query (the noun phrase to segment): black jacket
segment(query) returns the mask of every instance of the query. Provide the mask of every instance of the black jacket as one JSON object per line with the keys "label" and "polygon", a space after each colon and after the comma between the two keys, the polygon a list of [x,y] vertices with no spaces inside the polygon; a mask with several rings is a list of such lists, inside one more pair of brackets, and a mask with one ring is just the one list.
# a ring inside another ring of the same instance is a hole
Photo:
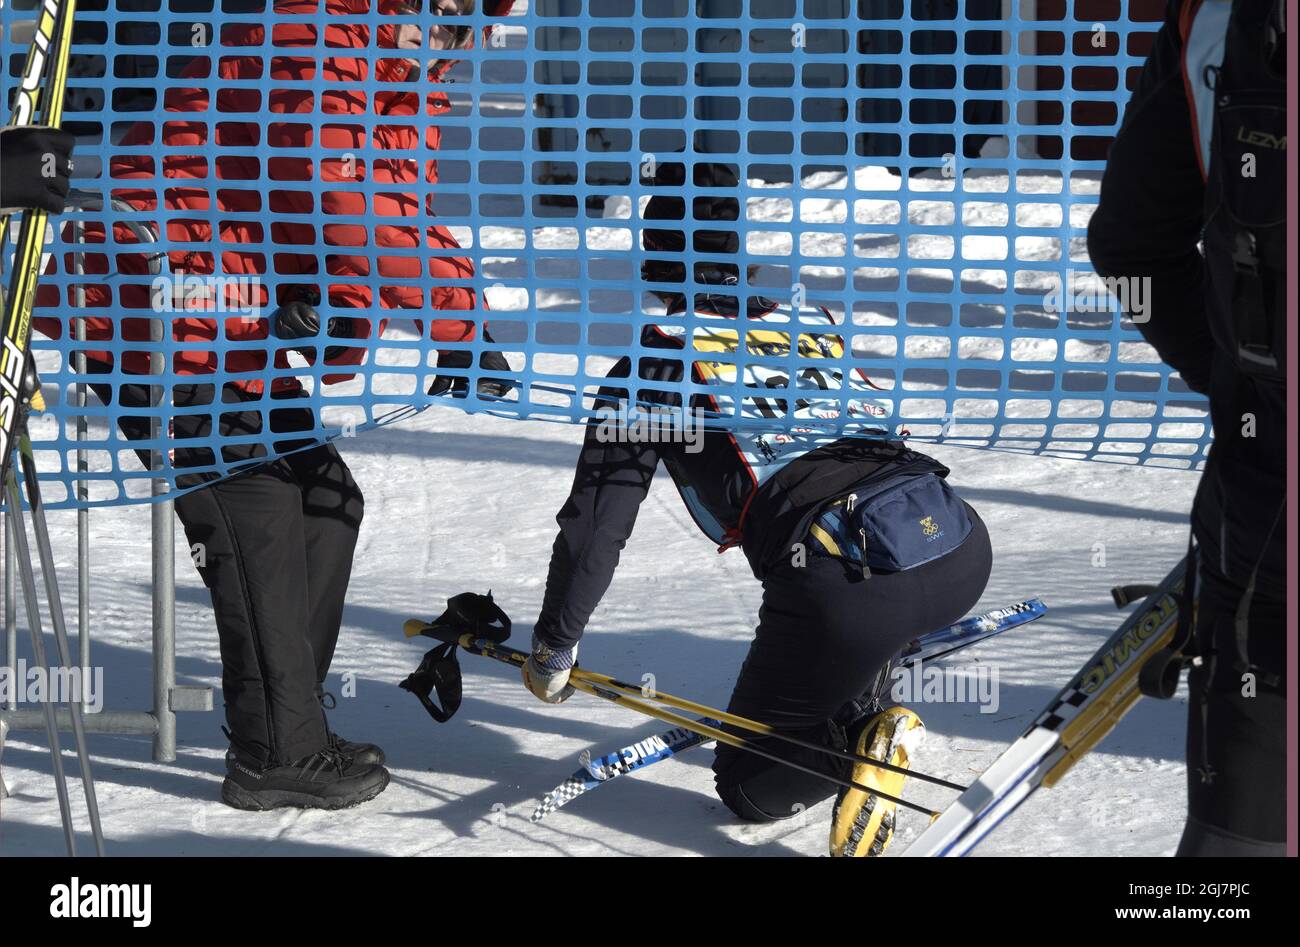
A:
{"label": "black jacket", "polygon": [[1273,596],[1283,590],[1284,523],[1270,534],[1285,491],[1286,406],[1285,388],[1240,374],[1234,356],[1216,338],[1216,314],[1208,305],[1206,259],[1199,247],[1205,226],[1206,183],[1199,164],[1192,112],[1185,87],[1179,19],[1184,3],[1174,0],[1137,84],[1107,162],[1098,207],[1088,227],[1088,247],[1091,260],[1100,275],[1149,279],[1147,319],[1136,327],[1191,388],[1209,396],[1215,439],[1193,516],[1199,538],[1226,576],[1244,586],[1258,562],[1261,591]]}

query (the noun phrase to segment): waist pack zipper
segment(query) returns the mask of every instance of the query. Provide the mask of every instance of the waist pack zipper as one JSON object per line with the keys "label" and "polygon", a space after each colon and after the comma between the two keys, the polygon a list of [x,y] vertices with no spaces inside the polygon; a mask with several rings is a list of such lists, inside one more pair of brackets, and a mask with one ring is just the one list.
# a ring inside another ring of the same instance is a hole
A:
{"label": "waist pack zipper", "polygon": [[[865,578],[870,578],[871,574],[867,562],[867,541],[865,528],[859,528],[858,532],[862,566],[862,573]],[[857,493],[850,493],[843,500],[846,517],[851,516],[857,499]]]}

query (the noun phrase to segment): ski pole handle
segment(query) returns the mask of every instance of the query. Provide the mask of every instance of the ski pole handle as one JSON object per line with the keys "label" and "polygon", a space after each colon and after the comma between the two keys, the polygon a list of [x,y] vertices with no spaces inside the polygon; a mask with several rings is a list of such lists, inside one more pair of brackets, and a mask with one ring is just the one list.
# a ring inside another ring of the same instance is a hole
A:
{"label": "ski pole handle", "polygon": [[430,637],[448,644],[456,644],[468,653],[484,656],[514,666],[521,666],[529,659],[527,653],[475,636],[472,632],[459,633],[452,628],[427,623],[419,619],[408,619],[403,626],[404,635],[409,638],[420,636]]}
{"label": "ski pole handle", "polygon": [[403,626],[404,637],[410,638],[421,636],[430,637],[445,643],[458,644],[463,636],[448,628],[442,628],[435,624],[431,624],[415,618],[406,620]]}

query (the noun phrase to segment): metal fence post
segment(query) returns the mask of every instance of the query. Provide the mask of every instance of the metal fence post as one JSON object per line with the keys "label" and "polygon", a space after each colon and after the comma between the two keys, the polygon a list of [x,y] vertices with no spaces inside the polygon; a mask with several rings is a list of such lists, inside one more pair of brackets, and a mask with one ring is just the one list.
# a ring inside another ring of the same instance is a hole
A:
{"label": "metal fence post", "polygon": [[156,502],[152,508],[152,535],[153,553],[152,584],[153,606],[152,613],[154,666],[153,670],[154,712],[158,725],[154,738],[154,760],[169,763],[176,759],[176,716],[170,702],[175,682],[175,609],[174,535],[173,500]]}
{"label": "metal fence post", "polygon": [[[157,500],[151,507],[152,574],[152,627],[154,715],[158,723],[153,742],[153,756],[156,761],[169,762],[176,760],[176,719],[171,699],[175,681],[175,551],[174,500]],[[170,326],[164,316],[151,321],[151,337],[159,347],[170,332]],[[160,377],[168,367],[165,353],[156,349],[150,356],[150,373]],[[152,420],[152,437],[156,442],[168,434],[168,424],[156,415]],[[156,408],[170,398],[167,385],[154,385],[151,401]],[[152,481],[153,496],[160,497],[170,493],[167,481],[160,477]],[[155,449],[152,459],[155,472],[165,468],[165,450]]]}
{"label": "metal fence post", "polygon": [[[6,647],[5,658],[11,681],[16,680],[17,644],[16,601],[16,560],[13,544],[11,516],[7,513],[0,513],[4,523],[4,614]],[[5,709],[16,710],[16,687],[6,702]]]}
{"label": "metal fence post", "polygon": [[[78,637],[78,664],[84,670],[90,667],[90,641],[89,618],[90,576],[88,481],[83,475],[77,482],[76,495],[80,503],[77,511]],[[78,410],[75,435],[77,440],[76,465],[79,474],[86,474],[89,468],[88,455],[84,446],[88,433],[88,425],[85,411],[88,401],[87,383],[80,380],[74,385],[74,404]],[[85,379],[87,370],[85,348],[79,345],[73,357],[73,367],[78,379]],[[85,284],[79,280],[74,291],[74,308],[79,314],[85,310]],[[75,339],[81,344],[87,340],[85,317],[78,316],[73,319]],[[80,246],[84,239],[84,223],[78,214],[72,221],[74,245]],[[84,276],[84,255],[79,252],[74,255],[74,273],[79,277]]]}
{"label": "metal fence post", "polygon": [[[164,763],[176,760],[176,712],[213,710],[213,689],[203,685],[176,685],[174,513],[168,482],[160,476],[152,482],[152,491],[157,500],[151,507],[153,711],[104,709],[85,717],[86,732],[145,735],[153,736],[153,759]],[[89,498],[89,480],[83,475],[76,480],[76,497],[83,503],[78,510],[78,558],[79,622],[78,659],[83,667],[89,667],[90,634],[89,619],[90,561],[89,521],[85,503]],[[17,562],[12,533],[13,519],[2,511],[4,540],[4,579],[5,665],[17,666]],[[36,709],[20,709],[16,691],[0,710],[0,753],[9,732],[45,730],[43,714]],[[72,401],[80,409],[76,428],[78,442],[88,440],[88,420],[85,410],[88,400],[87,368],[84,344],[78,344],[70,360],[77,378]],[[169,367],[165,343],[170,340],[170,320],[164,313],[152,321],[150,364],[151,375],[163,376]],[[76,209],[102,210],[101,198],[92,192],[71,193],[69,203]],[[169,403],[170,395],[165,379],[158,379],[151,387],[150,403],[157,409]],[[157,242],[157,235],[140,223],[124,221],[141,244]],[[155,443],[165,442],[169,428],[164,418],[154,418],[151,433]],[[158,252],[149,257],[150,274],[157,277],[165,272],[165,254]],[[84,317],[73,316],[73,334],[77,342],[86,343],[87,327]],[[84,475],[89,469],[89,453],[79,442],[76,453],[77,472]],[[162,471],[166,460],[165,446],[151,451],[150,470]],[[69,729],[72,720],[66,708],[58,708],[56,714],[59,730]],[[84,286],[79,283],[73,297],[79,313],[85,301]],[[74,254],[74,268],[77,276],[85,276],[81,253]],[[79,246],[84,236],[84,224],[76,220],[73,230]],[[114,200],[111,205],[114,211],[130,210],[130,206]],[[0,797],[5,787],[0,779]]]}
{"label": "metal fence post", "polygon": [[[16,565],[12,539],[10,534],[12,520],[8,512],[0,512],[0,532],[4,546],[4,591],[5,665],[8,669],[9,679],[14,685],[8,698],[2,708],[12,712],[17,707],[16,666],[17,655],[16,594],[15,581]],[[0,715],[0,758],[2,756],[10,725],[4,715]],[[0,799],[8,797],[7,785],[0,773]]]}

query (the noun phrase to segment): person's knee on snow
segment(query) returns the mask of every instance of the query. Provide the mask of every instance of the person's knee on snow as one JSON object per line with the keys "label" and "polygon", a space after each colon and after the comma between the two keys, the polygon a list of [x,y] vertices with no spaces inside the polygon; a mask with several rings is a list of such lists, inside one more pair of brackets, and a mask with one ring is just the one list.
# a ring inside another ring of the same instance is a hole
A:
{"label": "person's knee on snow", "polygon": [[[750,822],[772,822],[792,818],[835,795],[838,785],[830,779],[816,776],[732,746],[718,745],[714,759],[715,789],[720,799],[737,817]],[[759,738],[749,741],[766,752],[841,780],[848,778],[851,765],[841,758],[768,738]],[[831,720],[790,735],[843,752],[849,745],[850,736],[844,727]]]}

